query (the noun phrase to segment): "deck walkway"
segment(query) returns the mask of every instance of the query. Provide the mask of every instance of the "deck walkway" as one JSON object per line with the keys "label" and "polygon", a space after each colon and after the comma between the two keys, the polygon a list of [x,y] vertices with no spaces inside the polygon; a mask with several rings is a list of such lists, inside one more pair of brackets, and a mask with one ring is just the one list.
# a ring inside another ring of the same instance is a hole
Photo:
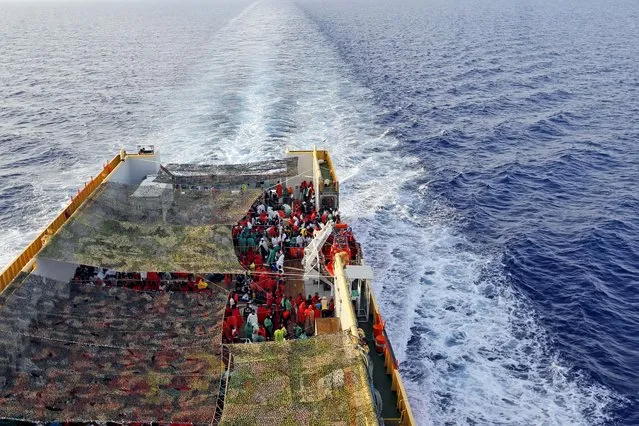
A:
{"label": "deck walkway", "polygon": [[[329,167],[325,163],[321,163],[323,164],[320,164],[320,168],[322,176],[322,181],[323,193],[328,194],[336,194],[335,188],[332,184],[332,180]],[[331,183],[328,187],[323,185],[323,183],[326,179],[330,179]]]}
{"label": "deck walkway", "polygon": [[[391,377],[386,374],[386,369],[384,363],[384,357],[377,354],[374,341],[372,324],[373,320],[372,314],[367,321],[359,321],[358,326],[363,329],[366,335],[366,340],[370,350],[370,358],[373,364],[373,380],[375,388],[380,394],[382,398],[382,416],[386,422],[386,419],[392,420],[400,418],[400,413],[397,408],[397,395],[391,389],[392,384]],[[386,424],[392,424],[390,421]]]}

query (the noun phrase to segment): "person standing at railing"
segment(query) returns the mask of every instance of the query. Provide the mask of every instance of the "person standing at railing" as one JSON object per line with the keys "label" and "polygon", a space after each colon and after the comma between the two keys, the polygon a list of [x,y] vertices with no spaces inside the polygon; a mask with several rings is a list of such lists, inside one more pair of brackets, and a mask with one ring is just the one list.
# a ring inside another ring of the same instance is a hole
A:
{"label": "person standing at railing", "polygon": [[264,323],[265,328],[266,332],[266,336],[267,340],[269,340],[273,338],[273,327],[272,316],[270,315],[265,318]]}
{"label": "person standing at railing", "polygon": [[310,304],[307,309],[306,314],[305,326],[304,328],[307,336],[311,336],[314,335],[315,325],[315,313],[313,308]]}
{"label": "person standing at railing", "polygon": [[283,273],[284,271],[283,269],[285,257],[282,251],[280,251],[279,256],[276,262],[276,266],[277,270],[279,273]]}
{"label": "person standing at railing", "polygon": [[254,329],[251,323],[247,321],[244,327],[244,333],[246,338],[251,339],[252,337],[253,331]]}
{"label": "person standing at railing", "polygon": [[328,317],[328,301],[326,297],[322,297],[321,300],[320,305],[321,303],[321,317],[324,318]]}
{"label": "person standing at railing", "polygon": [[294,334],[295,338],[299,338],[303,333],[304,332],[302,328],[299,324],[295,326],[294,330]]}
{"label": "person standing at railing", "polygon": [[306,316],[306,302],[302,301],[298,307],[297,318],[297,322],[302,325],[305,324]]}
{"label": "person standing at railing", "polygon": [[284,298],[283,300],[282,298],[281,305],[282,309],[289,312],[289,314],[292,310],[292,304],[290,299]]}
{"label": "person standing at railing", "polygon": [[252,327],[256,329],[257,328],[259,327],[258,321],[258,317],[256,313],[251,309],[247,318],[247,324],[251,324]]}

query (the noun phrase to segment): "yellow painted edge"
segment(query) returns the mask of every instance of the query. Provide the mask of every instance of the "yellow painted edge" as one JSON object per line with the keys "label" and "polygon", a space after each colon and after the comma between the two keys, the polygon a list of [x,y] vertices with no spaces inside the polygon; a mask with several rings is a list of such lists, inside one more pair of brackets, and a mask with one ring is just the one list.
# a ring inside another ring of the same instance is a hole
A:
{"label": "yellow painted edge", "polygon": [[319,194],[323,191],[323,187],[321,179],[322,177],[321,173],[321,169],[319,165],[319,160],[318,151],[314,145],[313,154],[313,171],[314,177],[313,181],[315,192],[315,198],[316,210],[320,210],[320,201]]}
{"label": "yellow painted edge", "polygon": [[313,150],[287,150],[286,153],[289,154],[312,154],[313,152]]}
{"label": "yellow painted edge", "polygon": [[351,291],[346,279],[344,267],[344,261],[345,253],[337,253],[334,257],[333,261],[334,265],[334,273],[336,284],[339,288],[341,299],[340,305],[346,306],[346,309],[348,318],[343,318],[349,322],[347,322],[351,335],[355,337],[359,337],[357,323],[357,319],[351,301]]}

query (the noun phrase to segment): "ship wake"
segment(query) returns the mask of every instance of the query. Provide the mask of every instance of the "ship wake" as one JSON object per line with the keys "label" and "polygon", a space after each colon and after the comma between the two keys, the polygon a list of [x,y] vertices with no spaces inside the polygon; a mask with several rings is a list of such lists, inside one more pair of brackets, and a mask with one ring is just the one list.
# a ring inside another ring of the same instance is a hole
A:
{"label": "ship wake", "polygon": [[307,149],[314,144],[329,149],[342,182],[341,213],[353,227],[376,274],[376,291],[407,386],[416,418],[426,425],[447,423],[566,424],[600,423],[607,420],[607,409],[614,398],[610,391],[588,380],[561,359],[524,297],[513,291],[500,262],[501,253],[484,253],[455,229],[459,219],[443,200],[431,199],[427,183],[429,175],[416,158],[404,154],[394,131],[378,124],[386,112],[375,105],[374,94],[360,84],[314,22],[292,3],[261,1],[248,8],[218,34],[210,60],[192,73],[193,83],[174,107],[173,125],[163,134],[161,147],[171,154],[171,160],[205,162],[240,162],[279,157],[285,148]]}
{"label": "ship wake", "polygon": [[442,199],[433,199],[428,189],[429,173],[416,158],[405,154],[400,136],[379,124],[387,112],[377,105],[374,94],[360,83],[318,26],[292,2],[260,1],[245,9],[213,37],[199,64],[191,69],[185,81],[166,102],[168,114],[155,118],[147,142],[160,148],[164,162],[235,163],[280,158],[285,148],[308,149],[314,144],[329,150],[343,183],[340,196],[342,216],[352,225],[364,249],[365,257],[376,273],[375,288],[408,391],[416,419],[422,424],[571,424],[600,423],[607,420],[607,410],[614,398],[610,391],[585,377],[560,357],[527,300],[513,289],[500,262],[502,253],[486,252],[458,231],[459,216]]}

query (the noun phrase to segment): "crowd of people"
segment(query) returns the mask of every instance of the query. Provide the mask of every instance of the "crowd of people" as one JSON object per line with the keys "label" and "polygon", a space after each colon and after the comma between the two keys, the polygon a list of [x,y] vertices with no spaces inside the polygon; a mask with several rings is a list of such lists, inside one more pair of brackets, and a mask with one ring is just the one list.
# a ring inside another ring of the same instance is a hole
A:
{"label": "crowd of people", "polygon": [[223,339],[225,343],[276,341],[281,341],[285,339],[305,339],[315,334],[315,319],[320,318],[334,317],[334,300],[322,297],[316,292],[314,296],[309,295],[305,300],[300,292],[295,299],[291,296],[281,298],[278,304],[253,304],[247,303],[242,311],[240,305],[242,301],[238,292],[232,292],[226,307],[223,329]]}
{"label": "crowd of people", "polygon": [[315,209],[313,183],[304,181],[300,185],[299,196],[296,198],[292,187],[287,188],[279,182],[274,188],[265,190],[263,196],[253,204],[247,214],[233,229],[233,237],[238,253],[240,263],[246,268],[252,271],[258,271],[263,270],[283,273],[284,262],[286,258],[303,258],[303,250],[313,238],[313,233],[330,220],[339,223],[340,219],[339,211],[328,208],[321,209],[318,213]]}
{"label": "crowd of people", "polygon": [[303,181],[296,192],[290,187],[286,187],[280,182],[264,191],[263,195],[253,204],[246,215],[233,228],[232,233],[238,259],[247,271],[243,275],[213,274],[204,278],[195,274],[168,272],[137,272],[121,273],[109,269],[84,266],[77,268],[73,281],[90,283],[99,286],[118,286],[140,291],[210,292],[211,283],[218,283],[230,291],[225,310],[223,329],[223,340],[228,343],[244,341],[256,342],[289,338],[303,339],[315,334],[315,318],[334,316],[334,301],[316,293],[305,298],[300,292],[294,299],[286,289],[287,276],[300,275],[301,271],[285,272],[284,266],[287,259],[303,258],[304,249],[312,240],[314,233],[330,221],[340,222],[339,211],[329,208],[315,209],[315,190],[312,182]]}
{"label": "crowd of people", "polygon": [[[305,338],[314,334],[315,318],[333,316],[334,301],[310,295],[305,299],[301,293],[295,298],[285,295],[287,274],[284,269],[285,260],[303,257],[304,249],[311,241],[315,232],[331,220],[339,224],[340,218],[339,211],[328,208],[315,211],[313,182],[302,181],[296,198],[293,188],[287,188],[279,182],[272,188],[266,189],[263,195],[251,207],[248,213],[233,229],[233,238],[239,260],[247,271],[244,277],[238,275],[235,290],[229,295],[224,324],[224,340],[230,343],[245,339],[255,342],[288,338]],[[247,306],[241,313],[239,305],[246,301]],[[296,270],[295,275],[302,273]]]}
{"label": "crowd of people", "polygon": [[210,292],[210,284],[225,282],[227,289],[232,281],[232,276],[228,274],[210,274],[205,278],[194,274],[177,272],[118,272],[110,269],[81,265],[76,270],[72,282],[91,284],[102,287],[122,287],[137,291],[195,292]]}

